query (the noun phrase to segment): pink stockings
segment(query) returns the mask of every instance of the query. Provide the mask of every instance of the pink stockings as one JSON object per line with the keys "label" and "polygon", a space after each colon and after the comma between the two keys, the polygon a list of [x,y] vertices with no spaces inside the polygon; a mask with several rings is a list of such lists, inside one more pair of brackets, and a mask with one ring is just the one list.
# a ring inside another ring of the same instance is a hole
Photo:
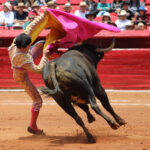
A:
{"label": "pink stockings", "polygon": [[19,83],[25,90],[27,94],[31,97],[33,101],[33,105],[31,111],[31,119],[29,128],[30,127],[30,130],[34,130],[32,131],[29,131],[29,129],[28,130],[30,133],[37,134],[41,132],[41,131],[42,130],[38,129],[37,124],[36,124],[40,109],[42,106],[42,99],[38,91],[31,81],[30,80],[28,76],[28,74],[26,74],[25,77],[24,82],[19,82]]}
{"label": "pink stockings", "polygon": [[31,115],[30,128],[34,130],[36,132],[40,132],[40,129],[38,129],[37,124],[36,124],[39,113],[39,110],[35,110],[34,107],[34,105],[31,110]]}

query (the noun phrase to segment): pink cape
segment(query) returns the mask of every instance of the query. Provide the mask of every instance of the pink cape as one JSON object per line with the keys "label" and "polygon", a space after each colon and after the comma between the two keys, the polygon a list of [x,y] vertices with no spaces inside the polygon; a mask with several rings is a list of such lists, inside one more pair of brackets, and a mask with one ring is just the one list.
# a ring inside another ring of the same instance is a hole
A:
{"label": "pink cape", "polygon": [[98,22],[93,22],[86,19],[84,19],[80,17],[61,11],[55,9],[51,9],[47,8],[47,9],[52,16],[61,24],[62,28],[66,33],[65,36],[60,39],[58,39],[59,41],[59,43],[56,39],[56,42],[52,44],[50,44],[48,48],[50,49],[60,48],[58,47],[65,48],[69,48],[73,46],[75,44],[79,42],[81,42],[88,39],[89,38],[93,37],[96,34],[102,30],[106,30],[114,32],[120,32],[120,29],[114,26],[113,26],[106,24]]}

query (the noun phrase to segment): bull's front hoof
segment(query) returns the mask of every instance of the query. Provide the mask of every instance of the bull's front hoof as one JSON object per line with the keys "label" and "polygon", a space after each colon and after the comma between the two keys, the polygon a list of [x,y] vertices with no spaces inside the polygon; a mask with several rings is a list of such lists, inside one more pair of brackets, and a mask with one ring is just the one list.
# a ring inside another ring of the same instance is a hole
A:
{"label": "bull's front hoof", "polygon": [[96,140],[93,136],[88,138],[88,143],[92,143],[90,144],[95,143],[96,143]]}
{"label": "bull's front hoof", "polygon": [[110,125],[112,129],[117,130],[120,126],[114,122],[115,123],[111,123]]}
{"label": "bull's front hoof", "polygon": [[126,120],[121,119],[117,121],[120,126],[125,125],[128,123],[124,121]]}
{"label": "bull's front hoof", "polygon": [[126,121],[117,115],[115,117],[116,122],[121,126],[124,125],[128,124],[126,123],[128,122],[124,122]]}
{"label": "bull's front hoof", "polygon": [[87,134],[86,132],[87,140],[88,138],[88,143],[96,143],[96,140],[93,136],[93,135],[88,132]]}

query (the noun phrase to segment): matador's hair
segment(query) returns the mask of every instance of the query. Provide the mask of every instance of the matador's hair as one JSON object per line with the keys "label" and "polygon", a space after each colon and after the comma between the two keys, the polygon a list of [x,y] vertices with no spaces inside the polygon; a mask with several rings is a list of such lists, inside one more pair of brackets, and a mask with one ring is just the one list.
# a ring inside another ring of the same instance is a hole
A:
{"label": "matador's hair", "polygon": [[17,48],[24,48],[30,44],[32,40],[31,40],[30,36],[24,33],[21,34],[16,37],[16,39],[14,43],[16,44]]}

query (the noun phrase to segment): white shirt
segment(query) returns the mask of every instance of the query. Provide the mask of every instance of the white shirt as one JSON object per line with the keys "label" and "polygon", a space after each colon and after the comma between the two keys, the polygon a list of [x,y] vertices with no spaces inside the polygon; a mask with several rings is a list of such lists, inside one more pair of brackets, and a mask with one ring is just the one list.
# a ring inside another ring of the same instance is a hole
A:
{"label": "white shirt", "polygon": [[9,24],[14,23],[14,16],[13,12],[9,11],[5,13],[4,11],[0,11],[0,24],[4,23],[3,22],[7,23],[11,23]]}
{"label": "white shirt", "polygon": [[75,12],[75,16],[82,17],[82,18],[86,18],[87,19],[85,15],[87,12],[81,12],[80,10],[76,10]]}
{"label": "white shirt", "polygon": [[120,30],[125,30],[126,29],[126,25],[131,25],[131,21],[127,19],[126,20],[122,20],[118,19],[115,21],[115,23]]}

